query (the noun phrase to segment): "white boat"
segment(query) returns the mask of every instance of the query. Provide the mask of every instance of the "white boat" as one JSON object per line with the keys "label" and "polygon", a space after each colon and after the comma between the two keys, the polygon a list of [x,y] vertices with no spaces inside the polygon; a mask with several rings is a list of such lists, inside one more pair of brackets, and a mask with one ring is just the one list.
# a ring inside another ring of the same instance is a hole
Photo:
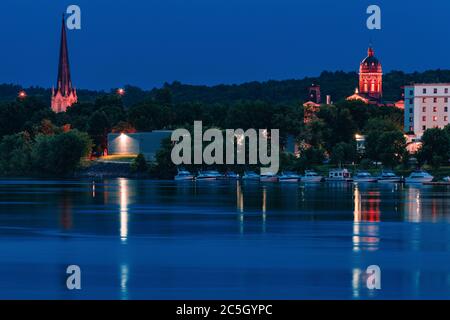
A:
{"label": "white boat", "polygon": [[242,179],[242,180],[251,181],[260,181],[260,175],[252,171],[246,171],[243,176]]}
{"label": "white boat", "polygon": [[394,173],[391,171],[382,171],[381,175],[377,178],[379,183],[400,183],[402,180],[402,178],[398,176]]}
{"label": "white boat", "polygon": [[293,172],[285,171],[278,176],[280,182],[299,182],[301,178],[300,175],[297,174]]}
{"label": "white boat", "polygon": [[322,176],[318,174],[314,171],[310,170],[306,170],[305,173],[305,175],[301,177],[301,181],[307,183],[316,183],[320,182],[324,179],[323,176]]}
{"label": "white boat", "polygon": [[427,172],[425,171],[416,171],[412,173],[411,174],[408,178],[405,179],[406,184],[407,183],[426,183],[433,182],[431,181],[435,178]]}
{"label": "white boat", "polygon": [[229,180],[235,180],[239,179],[240,175],[236,173],[231,171],[227,171],[223,177],[224,179]]}
{"label": "white boat", "polygon": [[209,180],[217,180],[223,177],[218,171],[214,170],[208,170],[206,171],[199,171],[198,176],[197,174],[196,180],[200,181]]}
{"label": "white boat", "polygon": [[260,181],[263,182],[277,182],[279,181],[279,177],[276,174],[272,173],[268,173],[260,176]]}
{"label": "white boat", "polygon": [[357,183],[372,183],[377,182],[377,178],[373,177],[369,172],[361,171],[355,175],[353,180]]}
{"label": "white boat", "polygon": [[175,181],[190,181],[194,180],[195,176],[188,171],[186,170],[178,170],[178,173],[174,178]]}
{"label": "white boat", "polygon": [[353,180],[351,176],[351,173],[346,169],[334,169],[329,172],[329,176],[326,180],[326,181],[333,182],[352,182]]}

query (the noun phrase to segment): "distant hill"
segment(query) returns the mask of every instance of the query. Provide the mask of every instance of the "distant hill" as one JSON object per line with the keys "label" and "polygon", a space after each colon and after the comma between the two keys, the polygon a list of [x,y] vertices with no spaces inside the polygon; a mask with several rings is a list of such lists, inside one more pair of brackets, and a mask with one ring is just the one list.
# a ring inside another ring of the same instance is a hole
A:
{"label": "distant hill", "polygon": [[[309,77],[299,80],[290,80],[258,82],[250,82],[237,85],[224,85],[208,86],[183,84],[179,82],[167,83],[162,87],[146,91],[134,86],[125,86],[127,94],[124,98],[124,105],[130,106],[145,99],[157,98],[161,91],[170,92],[172,101],[176,103],[183,102],[201,102],[209,104],[218,103],[225,104],[234,102],[238,100],[261,100],[276,103],[298,103],[307,100],[307,87],[314,83],[321,86],[323,100],[326,95],[331,95],[333,101],[337,102],[352,94],[358,85],[358,76],[356,72],[333,72],[323,71],[319,77]],[[396,101],[402,98],[402,86],[412,83],[450,82],[450,70],[432,70],[423,72],[405,73],[401,71],[392,71],[384,75],[383,81],[384,101]],[[22,89],[19,85],[3,84],[0,87],[0,101],[10,101],[16,98],[18,91]],[[51,89],[37,87],[25,88],[28,95],[37,96],[49,105]],[[92,102],[99,96],[106,92],[90,90],[78,90],[79,100],[83,102]]]}

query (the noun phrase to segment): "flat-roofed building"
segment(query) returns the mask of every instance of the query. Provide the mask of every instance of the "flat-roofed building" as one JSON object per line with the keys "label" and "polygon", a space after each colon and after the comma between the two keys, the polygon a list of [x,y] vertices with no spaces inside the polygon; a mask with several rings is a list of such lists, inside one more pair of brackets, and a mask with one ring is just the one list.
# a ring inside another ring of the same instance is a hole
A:
{"label": "flat-roofed building", "polygon": [[404,119],[404,130],[408,135],[413,136],[417,139],[420,139],[426,130],[432,128],[442,128],[449,124],[449,114],[450,83],[433,83],[431,84],[416,84],[405,86]]}
{"label": "flat-roofed building", "polygon": [[171,138],[172,131],[167,130],[158,130],[160,131],[132,133],[112,133],[108,134],[108,155],[136,155],[141,153],[145,156],[147,160],[154,160],[157,152],[161,149],[161,144],[165,138]]}

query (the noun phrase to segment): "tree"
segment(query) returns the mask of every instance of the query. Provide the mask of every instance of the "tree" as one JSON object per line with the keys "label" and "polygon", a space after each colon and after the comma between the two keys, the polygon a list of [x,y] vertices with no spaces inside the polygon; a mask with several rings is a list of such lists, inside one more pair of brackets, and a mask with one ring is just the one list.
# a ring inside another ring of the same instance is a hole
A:
{"label": "tree", "polygon": [[17,134],[6,136],[3,137],[0,143],[0,174],[5,175],[24,175],[28,174],[31,170],[31,139],[27,133],[22,132]]}
{"label": "tree", "polygon": [[420,164],[429,163],[435,167],[439,167],[443,163],[448,163],[450,154],[450,137],[448,134],[448,128],[445,129],[433,128],[425,131],[422,137],[422,146],[418,152],[418,159]]}
{"label": "tree", "polygon": [[130,108],[128,115],[128,121],[139,131],[150,131],[159,129],[163,129],[170,124],[171,117],[171,110],[169,107],[157,104],[153,102],[145,102],[134,106]]}
{"label": "tree", "polygon": [[348,162],[354,162],[356,159],[356,147],[355,143],[351,143],[339,142],[333,149],[331,155],[331,162],[335,164],[340,166],[345,163]]}
{"label": "tree", "polygon": [[83,133],[76,130],[73,130],[68,132],[53,136],[49,136],[41,135],[37,136],[36,141],[32,149],[32,155],[33,167],[38,173],[42,174],[59,175],[57,176],[66,175],[72,173],[79,164],[82,158],[88,156],[92,147],[92,141],[86,133]]}
{"label": "tree", "polygon": [[110,122],[108,117],[104,111],[95,111],[89,119],[87,125],[87,131],[91,137],[95,145],[97,152],[102,153],[107,147],[107,136],[109,131],[110,133],[111,127]]}
{"label": "tree", "polygon": [[379,118],[369,119],[364,131],[366,135],[365,150],[366,157],[374,161],[381,161],[385,166],[392,167],[402,161],[406,152],[406,141],[402,131],[398,127],[396,123],[388,119]]}
{"label": "tree", "polygon": [[131,165],[131,168],[132,172],[138,173],[142,173],[147,172],[148,168],[147,162],[144,155],[140,153],[133,161]]}

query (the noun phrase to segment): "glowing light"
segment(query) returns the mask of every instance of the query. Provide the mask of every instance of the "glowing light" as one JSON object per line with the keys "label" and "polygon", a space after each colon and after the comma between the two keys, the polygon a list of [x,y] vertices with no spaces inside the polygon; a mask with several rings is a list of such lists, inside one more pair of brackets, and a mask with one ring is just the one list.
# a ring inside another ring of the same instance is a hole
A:
{"label": "glowing light", "polygon": [[18,98],[21,99],[25,99],[27,96],[26,92],[23,90],[18,93]]}
{"label": "glowing light", "polygon": [[123,96],[127,93],[126,92],[123,88],[119,88],[118,90],[117,88],[117,93],[119,96]]}

